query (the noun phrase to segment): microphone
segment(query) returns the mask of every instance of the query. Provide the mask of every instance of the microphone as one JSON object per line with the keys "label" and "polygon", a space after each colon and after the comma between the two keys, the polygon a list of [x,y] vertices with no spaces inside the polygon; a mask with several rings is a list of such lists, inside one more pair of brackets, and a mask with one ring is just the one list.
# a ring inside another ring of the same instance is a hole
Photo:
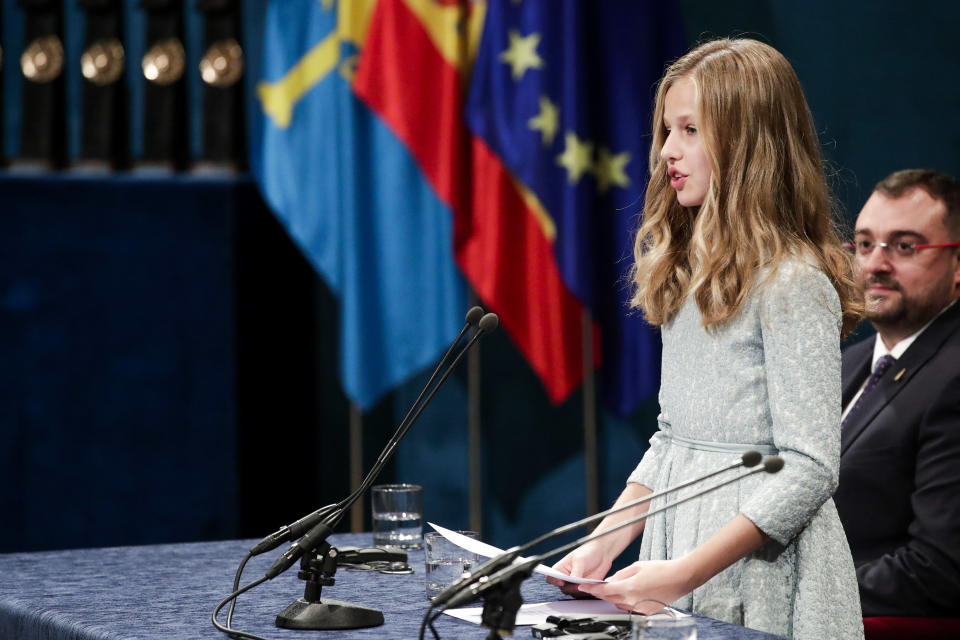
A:
{"label": "microphone", "polygon": [[[333,509],[279,557],[266,573],[269,580],[286,570],[303,555],[313,550],[329,536],[342,517],[363,493],[369,488],[406,434],[463,357],[484,334],[494,331],[499,325],[498,315],[491,313],[486,313],[477,320],[477,311],[482,312],[479,307],[474,307],[467,314],[465,327],[446,353],[429,381],[386,446],[376,462],[358,488],[342,502],[335,505]],[[474,320],[478,329],[465,346],[447,367],[440,378],[423,401],[419,402],[435,378],[442,365]]]}
{"label": "microphone", "polygon": [[[252,547],[249,552],[251,556],[256,556],[276,548],[285,542],[299,538],[319,523],[336,508],[343,508],[343,502],[335,504],[327,505],[311,513],[265,537]],[[397,438],[397,434],[410,417],[415,408],[419,405],[425,393],[430,386],[456,346],[471,327],[478,327],[481,320],[484,316],[484,310],[479,306],[474,306],[466,313],[464,325],[435,368],[430,378],[402,421],[398,430],[390,440]],[[385,452],[381,452],[378,461],[383,458]]]}
{"label": "microphone", "polygon": [[[732,478],[710,486],[700,491],[618,524],[608,529],[593,533],[542,554],[503,568],[489,576],[484,576],[464,588],[448,600],[442,610],[461,606],[500,588],[509,587],[518,587],[523,580],[530,576],[536,566],[547,558],[563,553],[581,545],[647,519],[649,517],[666,511],[692,499],[700,497],[715,490],[760,472],[775,473],[782,469],[784,462],[779,456],[770,456],[763,460],[763,465]],[[513,629],[512,619],[504,618],[510,625],[502,628]],[[512,613],[514,620],[516,611]]]}
{"label": "microphone", "polygon": [[433,604],[438,607],[472,583],[512,564],[522,552],[552,538],[616,513],[648,502],[739,467],[754,467],[762,461],[763,457],[758,451],[750,450],[742,454],[738,462],[710,472],[696,478],[648,495],[638,499],[554,529],[522,545],[514,547],[484,562],[471,571],[465,573],[456,581],[438,593],[433,599]]}
{"label": "microphone", "polygon": [[[484,315],[483,307],[477,306],[473,306],[467,313],[465,317],[465,324],[471,326],[476,326]],[[466,330],[466,326],[465,326],[457,340],[454,341],[454,344],[459,341],[463,334]]]}

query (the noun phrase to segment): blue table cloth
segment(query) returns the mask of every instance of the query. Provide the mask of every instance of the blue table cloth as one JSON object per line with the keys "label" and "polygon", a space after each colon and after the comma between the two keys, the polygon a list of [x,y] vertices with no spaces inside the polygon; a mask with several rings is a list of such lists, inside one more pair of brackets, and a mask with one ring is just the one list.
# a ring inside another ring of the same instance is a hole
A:
{"label": "blue table cloth", "polygon": [[[254,541],[211,542],[8,554],[0,555],[0,640],[178,640],[227,638],[210,624],[210,614],[217,603],[230,594],[235,569]],[[409,552],[413,575],[394,575],[338,569],[334,586],[324,588],[323,597],[346,601],[384,612],[384,626],[346,631],[302,631],[275,628],[275,616],[303,594],[304,583],[298,579],[296,567],[240,596],[233,622],[234,628],[277,639],[417,638],[422,617],[428,606],[424,588],[423,551]],[[775,636],[716,621],[697,617],[700,640],[736,639],[757,640]],[[435,625],[442,639],[485,639],[489,630],[443,615]],[[536,574],[523,585],[525,603],[554,600],[561,594]],[[262,577],[282,549],[251,559],[244,571],[241,586]],[[332,545],[371,546],[370,534],[333,535]],[[515,638],[531,637],[528,626],[516,628]],[[225,622],[226,607],[219,620]]]}

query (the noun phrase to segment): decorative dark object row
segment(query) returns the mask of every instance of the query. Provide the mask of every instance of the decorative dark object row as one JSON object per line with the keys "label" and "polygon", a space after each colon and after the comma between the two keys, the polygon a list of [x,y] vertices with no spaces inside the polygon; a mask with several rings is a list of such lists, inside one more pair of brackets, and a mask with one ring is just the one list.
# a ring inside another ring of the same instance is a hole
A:
{"label": "decorative dark object row", "polygon": [[[80,68],[83,78],[80,153],[73,166],[98,169],[153,168],[180,170],[189,168],[186,80],[187,68],[183,44],[184,4],[181,0],[138,0],[145,13],[145,52],[140,65],[145,80],[142,151],[137,158],[129,158],[128,94],[125,67],[132,62],[126,59],[123,43],[123,0],[77,0],[77,6],[85,12],[86,22]],[[64,42],[62,0],[17,0],[24,12],[24,48],[20,63],[23,78],[20,151],[13,164],[55,169],[67,167]],[[240,42],[241,25],[238,0],[195,0],[193,7],[204,15],[204,55],[197,70],[203,81],[203,141],[201,157],[194,160],[194,167],[235,170],[244,168],[246,155],[243,110],[244,53]]]}

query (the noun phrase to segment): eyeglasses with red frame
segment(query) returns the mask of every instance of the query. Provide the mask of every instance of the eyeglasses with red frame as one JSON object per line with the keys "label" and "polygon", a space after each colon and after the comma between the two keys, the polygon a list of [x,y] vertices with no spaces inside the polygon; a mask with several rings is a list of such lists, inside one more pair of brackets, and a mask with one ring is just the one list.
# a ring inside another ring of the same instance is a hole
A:
{"label": "eyeglasses with red frame", "polygon": [[863,257],[871,255],[876,247],[880,247],[888,258],[907,259],[913,258],[920,250],[941,248],[960,247],[960,242],[933,244],[920,244],[903,240],[884,242],[869,240],[859,240],[843,244],[846,249]]}

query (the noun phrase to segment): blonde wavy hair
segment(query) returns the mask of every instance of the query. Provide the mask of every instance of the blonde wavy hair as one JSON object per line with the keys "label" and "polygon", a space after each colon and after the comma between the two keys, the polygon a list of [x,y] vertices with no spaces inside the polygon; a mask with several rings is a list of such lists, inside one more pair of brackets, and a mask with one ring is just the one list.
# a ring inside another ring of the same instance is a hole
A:
{"label": "blonde wavy hair", "polygon": [[[771,275],[786,256],[807,257],[829,277],[841,300],[844,336],[850,332],[862,314],[862,303],[852,275],[852,259],[841,245],[832,217],[832,204],[813,121],[797,76],[789,63],[776,49],[752,39],[721,39],[702,44],[671,64],[657,88],[649,161],[650,179],[646,192],[644,219],[635,239],[632,306],[641,309],[650,324],[669,324],[689,294],[693,296],[707,329],[718,328],[737,315],[764,269]],[[665,94],[678,79],[690,78],[697,91],[699,135],[713,170],[705,200],[700,207],[682,207],[669,183],[666,161],[659,156],[668,133],[663,123]]]}

